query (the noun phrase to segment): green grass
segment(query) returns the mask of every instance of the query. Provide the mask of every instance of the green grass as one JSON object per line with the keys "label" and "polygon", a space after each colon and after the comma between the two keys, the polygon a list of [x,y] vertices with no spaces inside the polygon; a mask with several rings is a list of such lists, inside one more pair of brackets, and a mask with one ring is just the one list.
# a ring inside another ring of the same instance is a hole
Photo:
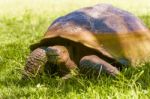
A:
{"label": "green grass", "polygon": [[[0,13],[0,99],[15,99],[19,98],[24,99],[28,98],[31,99],[63,99],[61,98],[70,99],[100,99],[98,98],[105,99],[149,99],[150,97],[150,63],[144,63],[142,67],[137,69],[129,68],[124,68],[122,72],[126,78],[118,78],[120,79],[113,78],[104,74],[98,78],[93,78],[89,79],[85,77],[74,77],[66,81],[61,80],[57,77],[52,78],[45,76],[33,80],[25,81],[20,80],[22,71],[25,63],[26,58],[29,54],[29,45],[40,40],[46,30],[52,21],[56,18],[69,12],[82,7],[99,3],[100,0],[88,0],[84,1],[76,0],[75,1],[69,0],[24,0],[7,0],[5,1],[0,1],[0,8],[1,6]],[[150,1],[146,0],[128,0],[124,1],[112,0],[101,0],[101,2],[105,2],[110,3],[121,8],[129,11],[140,17],[145,23],[150,28]]]}

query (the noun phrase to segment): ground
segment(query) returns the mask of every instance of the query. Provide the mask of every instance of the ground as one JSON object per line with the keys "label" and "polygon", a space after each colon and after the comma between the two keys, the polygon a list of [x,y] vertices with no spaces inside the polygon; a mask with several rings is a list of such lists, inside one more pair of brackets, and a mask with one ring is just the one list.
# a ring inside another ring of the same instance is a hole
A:
{"label": "ground", "polygon": [[66,81],[61,80],[57,77],[52,78],[43,75],[42,77],[33,80],[25,81],[20,80],[22,71],[27,57],[30,51],[28,47],[31,44],[38,41],[42,37],[44,32],[45,32],[52,21],[58,17],[76,9],[87,6],[92,5],[99,3],[109,3],[120,8],[127,10],[131,12],[143,20],[146,25],[150,28],[150,1],[148,0],[96,0],[35,0],[0,0],[0,99],[27,99],[25,98],[34,99],[63,99],[61,98],[70,99],[100,99],[98,98],[105,99],[150,99],[150,68],[149,70],[150,63],[142,63],[140,64],[142,67],[136,69],[134,68],[123,68],[122,72],[126,77],[114,78],[107,75],[103,74],[98,78],[74,77]]}

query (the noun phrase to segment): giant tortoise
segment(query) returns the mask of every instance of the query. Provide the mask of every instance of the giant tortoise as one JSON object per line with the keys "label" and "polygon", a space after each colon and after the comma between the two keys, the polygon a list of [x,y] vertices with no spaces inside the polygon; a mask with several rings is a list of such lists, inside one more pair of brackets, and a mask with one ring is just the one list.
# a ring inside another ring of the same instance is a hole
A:
{"label": "giant tortoise", "polygon": [[[43,38],[39,42],[34,44],[30,46],[31,52],[27,60],[25,68],[24,75],[31,76],[35,76],[41,72],[43,72],[43,69],[47,63],[51,64],[55,64],[58,68],[59,75],[64,76],[70,73],[70,71],[79,68],[79,72],[80,71],[84,73],[89,70],[93,70],[98,73],[103,70],[110,74],[114,76],[120,73],[118,67],[126,65],[136,66],[138,65],[134,65],[140,61],[144,61],[148,59],[150,55],[150,36],[149,31],[142,21],[138,18],[132,14],[124,10],[120,9],[108,4],[98,4],[94,6],[82,8],[72,12],[64,16],[57,18],[49,27]],[[47,65],[50,67],[52,65]]]}

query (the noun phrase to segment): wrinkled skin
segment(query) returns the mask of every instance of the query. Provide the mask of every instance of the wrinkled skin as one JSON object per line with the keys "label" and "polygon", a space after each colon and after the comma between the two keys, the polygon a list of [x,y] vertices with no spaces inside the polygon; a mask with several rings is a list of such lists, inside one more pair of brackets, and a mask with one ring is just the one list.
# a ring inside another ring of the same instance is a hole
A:
{"label": "wrinkled skin", "polygon": [[73,69],[77,68],[77,66],[73,60],[71,60],[69,53],[66,47],[57,45],[56,46],[52,46],[48,47],[46,52],[48,59],[49,62],[55,64],[59,65],[58,66],[58,72],[60,76],[63,76],[69,73],[71,69]]}
{"label": "wrinkled skin", "polygon": [[26,63],[24,74],[23,78],[28,77],[35,77],[39,74],[43,72],[43,69],[47,62],[51,64],[56,64],[58,66],[58,70],[57,71],[60,77],[62,77],[62,79],[67,79],[71,77],[73,75],[69,74],[71,73],[71,70],[77,70],[75,69],[79,68],[81,73],[87,74],[89,71],[89,74],[92,74],[93,72],[94,71],[98,76],[102,69],[103,70],[107,72],[107,73],[113,76],[115,76],[119,74],[119,73],[118,69],[112,66],[112,65],[98,57],[99,56],[94,55],[90,55],[86,56],[83,57],[78,64],[79,64],[79,67],[77,67],[76,63],[70,58],[70,54],[72,54],[73,53],[69,53],[68,49],[66,47],[58,45],[55,46],[43,47],[35,49],[29,56]]}
{"label": "wrinkled skin", "polygon": [[28,77],[34,77],[43,72],[43,68],[44,66],[47,62],[46,51],[44,47],[42,48],[43,47],[39,48],[38,48],[33,51],[29,56],[26,62],[26,63],[23,73],[23,77],[21,78],[26,79]]}
{"label": "wrinkled skin", "polygon": [[92,76],[93,75],[99,76],[101,72],[101,71],[105,70],[104,71],[113,76],[115,76],[119,74],[120,74],[120,73],[117,68],[113,66],[107,62],[95,55],[87,55],[89,56],[84,56],[80,61],[80,67],[79,67],[82,73],[86,73],[84,74]]}

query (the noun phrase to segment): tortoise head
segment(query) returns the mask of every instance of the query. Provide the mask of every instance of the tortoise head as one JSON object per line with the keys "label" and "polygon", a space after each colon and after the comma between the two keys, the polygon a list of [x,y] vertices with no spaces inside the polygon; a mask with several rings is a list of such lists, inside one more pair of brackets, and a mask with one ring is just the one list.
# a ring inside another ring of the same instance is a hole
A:
{"label": "tortoise head", "polygon": [[57,64],[66,62],[69,58],[69,53],[67,49],[68,48],[63,47],[65,46],[55,45],[57,46],[49,46],[46,51],[47,51],[47,55],[49,60],[49,62],[53,63],[57,63]]}

